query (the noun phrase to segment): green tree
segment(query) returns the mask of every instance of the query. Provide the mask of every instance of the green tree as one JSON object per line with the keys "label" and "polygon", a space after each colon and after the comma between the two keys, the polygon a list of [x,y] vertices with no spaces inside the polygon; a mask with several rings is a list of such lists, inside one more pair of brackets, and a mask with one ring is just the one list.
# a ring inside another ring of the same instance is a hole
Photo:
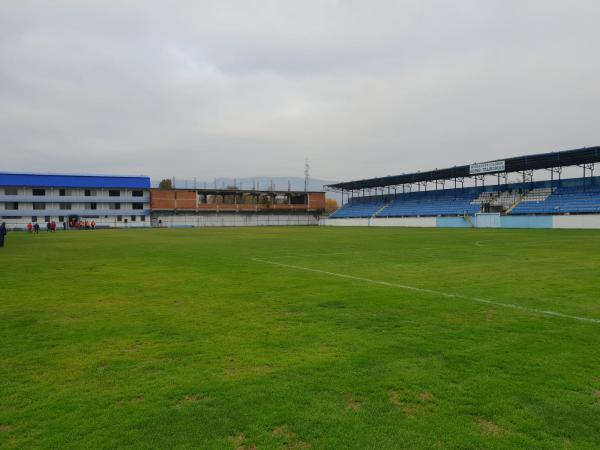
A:
{"label": "green tree", "polygon": [[171,179],[164,179],[160,181],[159,185],[159,189],[171,189],[173,188]]}

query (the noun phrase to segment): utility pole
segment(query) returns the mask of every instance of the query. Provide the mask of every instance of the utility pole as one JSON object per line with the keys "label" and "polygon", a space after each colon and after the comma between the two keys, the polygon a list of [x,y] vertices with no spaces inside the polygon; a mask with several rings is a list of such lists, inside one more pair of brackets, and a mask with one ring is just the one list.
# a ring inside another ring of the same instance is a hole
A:
{"label": "utility pole", "polygon": [[305,177],[304,184],[304,191],[307,192],[309,187],[310,169],[308,158],[306,158],[305,161],[305,168],[304,173]]}

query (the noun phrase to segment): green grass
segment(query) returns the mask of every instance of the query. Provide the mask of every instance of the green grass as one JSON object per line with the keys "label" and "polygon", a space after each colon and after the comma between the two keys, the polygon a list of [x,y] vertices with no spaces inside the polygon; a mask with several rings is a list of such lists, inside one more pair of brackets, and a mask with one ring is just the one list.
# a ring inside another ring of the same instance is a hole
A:
{"label": "green grass", "polygon": [[[0,448],[130,448],[259,449],[538,448],[600,448],[600,324],[475,302],[475,298],[600,320],[600,235],[598,231],[303,228],[88,231],[32,235],[10,233],[0,257]],[[255,258],[306,268],[460,295],[451,297],[259,262]]]}

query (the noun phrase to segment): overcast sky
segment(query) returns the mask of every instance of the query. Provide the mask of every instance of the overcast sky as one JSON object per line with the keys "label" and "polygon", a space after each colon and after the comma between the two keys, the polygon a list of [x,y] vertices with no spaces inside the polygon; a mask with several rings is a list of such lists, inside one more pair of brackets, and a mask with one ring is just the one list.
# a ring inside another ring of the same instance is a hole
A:
{"label": "overcast sky", "polygon": [[400,173],[524,154],[600,145],[600,0],[380,0],[218,1],[88,0],[16,1],[2,0],[0,4],[0,170],[109,173],[142,173],[156,178],[167,176],[208,179],[218,176],[302,176],[305,156],[309,158],[314,177],[343,180]]}

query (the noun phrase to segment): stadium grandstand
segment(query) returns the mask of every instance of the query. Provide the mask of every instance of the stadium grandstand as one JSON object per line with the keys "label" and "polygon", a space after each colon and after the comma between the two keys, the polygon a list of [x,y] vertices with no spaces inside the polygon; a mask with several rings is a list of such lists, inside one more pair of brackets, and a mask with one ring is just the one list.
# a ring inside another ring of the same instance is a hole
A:
{"label": "stadium grandstand", "polygon": [[[329,225],[364,225],[365,221],[353,221],[348,219],[424,219],[419,221],[410,220],[387,222],[391,224],[414,226],[462,226],[551,227],[571,224],[575,227],[600,227],[600,177],[593,176],[595,163],[600,162],[600,147],[594,147],[524,156],[454,167],[445,169],[339,183],[326,186],[327,190],[339,192],[342,196],[342,206],[323,223]],[[577,166],[582,169],[582,177],[562,179],[563,168]],[[548,179],[535,181],[534,173],[540,169],[550,174]],[[509,182],[509,174],[517,174],[520,182]],[[557,219],[553,216],[571,216]]]}

